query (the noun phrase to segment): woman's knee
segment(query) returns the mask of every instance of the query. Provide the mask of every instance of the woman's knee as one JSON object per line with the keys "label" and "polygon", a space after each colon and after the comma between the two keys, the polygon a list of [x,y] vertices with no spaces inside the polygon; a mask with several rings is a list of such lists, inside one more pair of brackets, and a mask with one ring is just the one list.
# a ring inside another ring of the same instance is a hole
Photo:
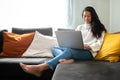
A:
{"label": "woman's knee", "polygon": [[56,56],[63,53],[63,51],[60,47],[56,46],[55,46],[53,47],[52,48],[52,52],[54,56]]}
{"label": "woman's knee", "polygon": [[52,52],[54,52],[57,48],[58,50],[58,46],[55,46],[51,48]]}

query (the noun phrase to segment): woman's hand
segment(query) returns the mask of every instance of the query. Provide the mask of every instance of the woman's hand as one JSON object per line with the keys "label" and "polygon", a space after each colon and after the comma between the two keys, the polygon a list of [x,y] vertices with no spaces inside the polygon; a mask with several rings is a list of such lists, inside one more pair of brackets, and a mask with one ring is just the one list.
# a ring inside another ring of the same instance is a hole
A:
{"label": "woman's hand", "polygon": [[84,49],[91,50],[91,48],[88,44],[84,44]]}

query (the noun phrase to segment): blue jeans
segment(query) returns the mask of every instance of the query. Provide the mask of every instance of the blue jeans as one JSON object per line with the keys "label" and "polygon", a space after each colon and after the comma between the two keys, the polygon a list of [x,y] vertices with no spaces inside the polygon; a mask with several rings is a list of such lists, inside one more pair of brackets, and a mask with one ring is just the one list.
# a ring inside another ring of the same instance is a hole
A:
{"label": "blue jeans", "polygon": [[54,70],[55,69],[57,64],[58,64],[60,59],[68,59],[81,60],[92,60],[93,58],[93,57],[90,51],[89,50],[79,49],[63,48],[59,47],[55,46],[57,47],[53,47],[52,50],[52,52],[55,57],[52,59],[48,61],[46,61],[46,64],[48,64],[50,68],[50,69]]}

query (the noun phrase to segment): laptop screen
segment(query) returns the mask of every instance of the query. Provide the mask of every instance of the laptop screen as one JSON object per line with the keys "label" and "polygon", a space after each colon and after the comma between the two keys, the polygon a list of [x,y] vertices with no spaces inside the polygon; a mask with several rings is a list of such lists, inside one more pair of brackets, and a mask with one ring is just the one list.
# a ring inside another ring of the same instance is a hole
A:
{"label": "laptop screen", "polygon": [[83,49],[83,41],[81,33],[81,31],[55,31],[56,36],[58,43],[60,47],[72,48],[79,49]]}

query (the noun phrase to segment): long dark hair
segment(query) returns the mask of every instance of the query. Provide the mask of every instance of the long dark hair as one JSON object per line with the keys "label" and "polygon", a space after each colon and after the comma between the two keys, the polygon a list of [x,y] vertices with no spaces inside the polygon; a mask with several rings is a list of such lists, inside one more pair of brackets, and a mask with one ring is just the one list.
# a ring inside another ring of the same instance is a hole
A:
{"label": "long dark hair", "polygon": [[90,6],[88,6],[83,10],[82,15],[83,18],[83,12],[85,11],[89,11],[91,14],[91,30],[92,32],[94,37],[99,38],[101,37],[103,31],[107,32],[107,30],[106,30],[104,25],[103,25],[99,19],[99,18],[94,8]]}

